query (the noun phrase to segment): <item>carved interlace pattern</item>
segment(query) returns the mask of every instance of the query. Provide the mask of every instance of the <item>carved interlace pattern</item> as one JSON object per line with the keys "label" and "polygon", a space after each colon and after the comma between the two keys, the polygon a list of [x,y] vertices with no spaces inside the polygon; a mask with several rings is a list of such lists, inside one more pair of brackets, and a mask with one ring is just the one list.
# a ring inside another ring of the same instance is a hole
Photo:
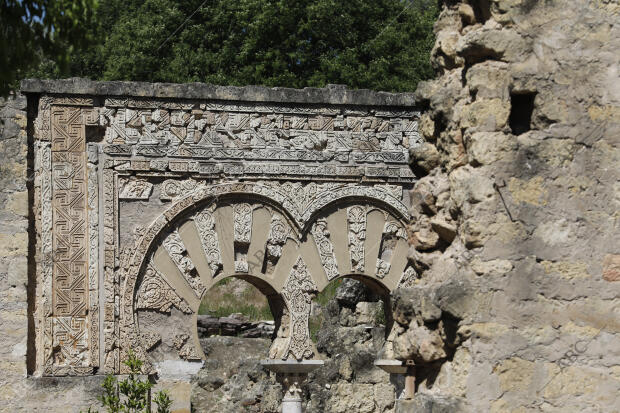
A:
{"label": "carved interlace pattern", "polygon": [[219,275],[223,268],[222,260],[220,250],[217,231],[215,229],[215,219],[213,214],[214,206],[210,206],[197,213],[194,217],[194,221],[199,234],[202,246],[207,258],[209,267],[211,268],[212,276],[215,277]]}
{"label": "carved interlace pattern", "polygon": [[385,259],[381,258],[387,255],[392,259],[392,251],[398,238],[406,239],[405,238],[404,228],[398,225],[398,223],[392,220],[390,220],[386,213],[386,221],[382,235],[379,257],[377,260],[376,275],[379,278],[383,278],[388,275],[391,268],[391,263]]}
{"label": "carved interlace pattern", "polygon": [[187,302],[178,295],[167,282],[162,274],[150,263],[144,273],[144,277],[137,295],[137,300],[136,309],[143,309],[153,310],[165,313],[169,313],[173,305],[186,314],[191,314],[192,312]]}
{"label": "carved interlace pattern", "polygon": [[351,260],[352,271],[363,273],[364,271],[364,243],[366,236],[366,208],[359,206],[354,206],[347,209],[349,247]]}
{"label": "carved interlace pattern", "polygon": [[331,280],[339,276],[338,266],[335,255],[334,256],[333,246],[328,236],[330,236],[327,225],[327,220],[323,218],[319,218],[313,225],[312,230],[312,234],[319,253],[320,259],[328,279]]}
{"label": "carved interlace pattern", "polygon": [[180,334],[175,336],[173,340],[173,345],[177,350],[179,355],[182,359],[189,360],[199,360],[200,358],[197,353],[188,334]]}
{"label": "carved interlace pattern", "polygon": [[240,203],[238,204],[234,204],[233,208],[234,218],[234,238],[237,243],[249,244],[251,239],[252,215],[252,208],[250,204],[244,203]]}
{"label": "carved interlace pattern", "polygon": [[274,213],[271,220],[270,230],[266,246],[267,256],[268,259],[275,263],[282,256],[282,249],[290,232],[290,229],[283,219],[278,215]]}
{"label": "carved interlace pattern", "polygon": [[288,350],[285,353],[283,358],[288,358],[289,355],[298,360],[312,357],[313,353],[308,328],[308,324],[311,308],[312,297],[316,292],[317,288],[309,273],[305,263],[300,256],[292,269],[282,291],[282,295],[289,310],[290,314],[290,334]]}
{"label": "carved interlace pattern", "polygon": [[197,272],[193,263],[187,254],[187,250],[177,230],[175,229],[165,238],[162,244],[198,298],[202,297],[206,289],[199,277]]}
{"label": "carved interlace pattern", "polygon": [[418,278],[418,276],[415,270],[410,266],[408,266],[402,275],[397,288],[412,288],[415,284]]}

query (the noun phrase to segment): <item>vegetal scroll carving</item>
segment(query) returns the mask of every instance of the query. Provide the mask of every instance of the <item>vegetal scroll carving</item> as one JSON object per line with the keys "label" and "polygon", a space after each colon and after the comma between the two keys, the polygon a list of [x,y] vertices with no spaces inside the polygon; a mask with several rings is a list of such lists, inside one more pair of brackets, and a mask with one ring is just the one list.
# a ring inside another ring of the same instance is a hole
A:
{"label": "vegetal scroll carving", "polygon": [[330,281],[339,276],[338,266],[335,255],[334,256],[333,246],[329,238],[330,235],[328,229],[327,220],[323,218],[319,218],[313,225],[312,230],[312,234],[319,253],[320,259],[327,277]]}
{"label": "vegetal scroll carving", "polygon": [[313,357],[313,352],[309,333],[308,324],[311,308],[312,299],[317,290],[316,286],[309,273],[306,265],[301,257],[299,257],[292,269],[283,288],[282,293],[290,314],[290,330],[289,345],[284,357],[286,359],[289,355],[298,360]]}
{"label": "vegetal scroll carving", "polygon": [[162,244],[185,279],[193,290],[197,297],[202,297],[206,289],[206,288],[200,279],[193,263],[187,254],[187,250],[180,235],[176,229],[175,229],[165,238]]}
{"label": "vegetal scroll carving", "polygon": [[215,207],[210,205],[194,215],[194,221],[199,234],[202,246],[207,258],[213,277],[217,277],[222,271],[223,267],[218,238],[218,235],[215,228],[215,219],[213,214]]}
{"label": "vegetal scroll carving", "polygon": [[144,273],[144,277],[137,295],[136,309],[144,309],[153,310],[165,313],[169,313],[173,305],[186,314],[191,314],[192,311],[186,301],[177,294],[168,283],[165,278],[152,264],[148,264]]}
{"label": "vegetal scroll carving", "polygon": [[347,208],[348,230],[349,248],[351,260],[351,266],[353,271],[363,273],[364,271],[364,242],[366,238],[366,209],[361,206],[355,206]]}

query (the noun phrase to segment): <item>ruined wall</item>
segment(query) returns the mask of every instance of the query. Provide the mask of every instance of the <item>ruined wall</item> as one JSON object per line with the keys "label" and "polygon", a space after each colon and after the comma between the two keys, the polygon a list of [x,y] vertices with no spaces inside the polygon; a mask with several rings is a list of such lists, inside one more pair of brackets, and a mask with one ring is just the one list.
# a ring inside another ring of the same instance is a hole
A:
{"label": "ruined wall", "polygon": [[[561,411],[620,412],[620,248],[618,243],[620,199],[620,80],[618,75],[620,42],[620,7],[616,1],[512,1],[448,2],[436,24],[437,40],[431,57],[439,78],[421,85],[417,92],[423,111],[421,130],[427,143],[412,151],[413,169],[423,176],[411,192],[414,220],[410,227],[410,259],[422,279],[413,290],[396,294],[395,318],[399,324],[391,336],[394,357],[416,359],[419,374],[417,402],[400,404],[403,412],[415,404],[421,412],[442,406],[451,411],[485,411],[496,412]],[[449,326],[457,321],[457,332]]]}
{"label": "ruined wall", "polygon": [[[412,169],[421,178],[410,195],[414,219],[409,229],[410,261],[421,279],[414,288],[395,294],[395,326],[382,356],[416,360],[419,390],[414,402],[397,401],[395,411],[489,411],[493,412],[556,411],[620,411],[620,282],[620,251],[618,247],[620,99],[618,64],[620,6],[614,1],[507,1],[448,2],[437,23],[437,43],[432,56],[439,78],[421,85],[417,93],[422,112],[419,126],[426,143],[411,151]],[[0,411],[77,411],[95,402],[101,376],[70,378],[27,378],[27,353],[32,322],[28,317],[28,277],[29,177],[33,156],[28,160],[26,101],[21,98],[0,104],[0,331]]]}

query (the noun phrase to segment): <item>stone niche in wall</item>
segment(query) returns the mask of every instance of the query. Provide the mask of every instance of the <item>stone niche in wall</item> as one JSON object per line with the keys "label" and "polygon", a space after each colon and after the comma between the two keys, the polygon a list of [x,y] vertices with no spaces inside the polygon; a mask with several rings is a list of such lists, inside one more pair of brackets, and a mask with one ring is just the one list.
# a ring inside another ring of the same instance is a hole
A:
{"label": "stone niche in wall", "polygon": [[113,82],[94,82],[72,79],[57,81],[25,80],[21,91],[29,97],[31,142],[34,159],[34,198],[36,294],[33,310],[35,374],[49,376],[124,373],[123,361],[131,349],[145,362],[145,373],[163,370],[168,363],[200,363],[204,357],[196,335],[196,314],[203,295],[217,282],[229,276],[247,279],[267,296],[279,329],[267,357],[302,360],[318,356],[307,331],[312,297],[331,281],[345,275],[367,280],[388,292],[415,281],[416,274],[407,264],[405,226],[409,218],[408,191],[415,179],[408,164],[409,149],[421,144],[413,95],[349,90],[340,86],[304,90]]}

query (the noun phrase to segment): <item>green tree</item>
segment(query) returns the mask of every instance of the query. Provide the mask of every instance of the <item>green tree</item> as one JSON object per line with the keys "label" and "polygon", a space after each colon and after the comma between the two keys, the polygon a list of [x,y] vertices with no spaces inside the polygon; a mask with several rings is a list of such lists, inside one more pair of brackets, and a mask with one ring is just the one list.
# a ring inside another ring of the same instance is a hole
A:
{"label": "green tree", "polygon": [[0,96],[5,94],[11,89],[17,88],[16,81],[28,74],[50,74],[58,76],[69,73],[69,63],[72,52],[78,48],[84,48],[92,40],[90,26],[98,0],[0,0]]}
{"label": "green tree", "polygon": [[233,2],[225,0],[156,0],[136,1],[102,0],[97,15],[98,24],[93,35],[101,39],[98,46],[75,57],[72,63],[73,74],[99,79],[186,82],[198,81],[216,84],[303,87],[310,86],[320,87],[330,83],[344,83],[351,87],[398,91],[413,91],[417,83],[432,76],[429,56],[434,40],[432,27],[439,11],[435,0],[240,0]]}

